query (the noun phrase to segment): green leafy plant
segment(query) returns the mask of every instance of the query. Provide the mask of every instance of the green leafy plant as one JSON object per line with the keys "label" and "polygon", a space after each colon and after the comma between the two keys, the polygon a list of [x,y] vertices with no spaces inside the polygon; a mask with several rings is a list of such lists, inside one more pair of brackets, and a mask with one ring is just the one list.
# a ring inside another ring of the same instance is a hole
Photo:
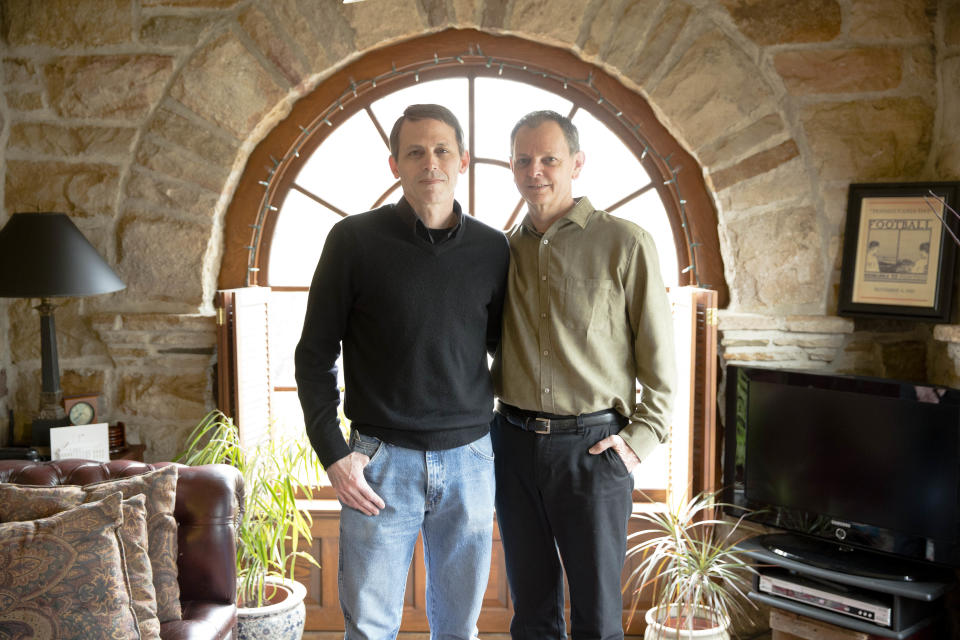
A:
{"label": "green leafy plant", "polygon": [[318,567],[316,559],[309,553],[300,549],[301,540],[310,540],[311,515],[295,503],[298,498],[312,499],[314,486],[320,485],[323,471],[311,447],[304,442],[289,438],[269,436],[249,447],[243,447],[234,421],[217,409],[207,414],[198,424],[188,438],[187,449],[176,460],[188,465],[223,463],[238,468],[244,479],[244,501],[237,526],[237,550],[238,600],[242,606],[262,606],[270,600],[272,586],[266,581],[267,577],[294,579],[295,562],[300,558]]}
{"label": "green leafy plant", "polygon": [[[744,516],[734,522],[713,518],[714,510],[725,505],[715,502],[715,493],[697,495],[666,510],[635,515],[651,526],[628,537],[627,560],[640,559],[628,578],[624,590],[633,589],[631,621],[639,603],[641,591],[651,586],[660,625],[673,628],[690,630],[697,629],[695,619],[706,617],[710,626],[726,626],[731,620],[747,614],[742,603],[747,602],[746,591],[750,589],[754,569],[736,545],[747,536],[739,532]],[[672,613],[669,620],[662,619]],[[632,546],[629,540],[637,540]]]}

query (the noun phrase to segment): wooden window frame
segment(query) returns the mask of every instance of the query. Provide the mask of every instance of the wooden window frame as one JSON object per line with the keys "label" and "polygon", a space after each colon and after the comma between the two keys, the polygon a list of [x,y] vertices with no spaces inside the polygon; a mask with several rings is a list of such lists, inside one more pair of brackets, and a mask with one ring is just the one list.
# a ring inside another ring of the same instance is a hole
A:
{"label": "wooden window frame", "polygon": [[[725,307],[729,299],[719,247],[716,212],[698,163],[657,119],[648,103],[611,75],[561,49],[508,36],[495,36],[474,30],[451,29],[379,49],[364,56],[334,74],[294,105],[291,111],[252,151],[225,217],[225,247],[218,285],[223,289],[265,284],[270,240],[279,205],[274,201],[288,192],[303,159],[321,144],[340,122],[357,111],[354,98],[363,109],[378,98],[417,81],[464,74],[464,65],[470,65],[477,75],[502,75],[559,93],[568,91],[574,104],[602,103],[588,111],[611,129],[639,157],[656,183],[672,227],[678,261],[680,285],[694,285],[717,290],[719,307]],[[564,83],[564,78],[588,79],[588,83]],[[353,99],[350,87],[358,88],[358,82],[364,83]],[[396,73],[407,68],[419,70],[415,73]],[[295,148],[299,150],[299,158],[288,153]]]}

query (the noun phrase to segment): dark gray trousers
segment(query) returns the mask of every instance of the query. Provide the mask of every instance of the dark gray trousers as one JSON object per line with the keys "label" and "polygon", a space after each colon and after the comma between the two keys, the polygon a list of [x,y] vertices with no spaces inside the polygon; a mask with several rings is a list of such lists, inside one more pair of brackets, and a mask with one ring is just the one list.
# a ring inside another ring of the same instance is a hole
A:
{"label": "dark gray trousers", "polygon": [[588,454],[589,447],[622,428],[616,424],[578,428],[577,432],[543,435],[522,430],[497,412],[491,428],[496,474],[496,508],[514,609],[511,631],[512,640],[542,640],[565,639],[563,571],[567,573],[571,603],[571,634],[574,640],[619,640],[623,639],[621,577],[626,548],[627,523],[632,511],[632,479],[618,454],[611,448],[599,455]]}

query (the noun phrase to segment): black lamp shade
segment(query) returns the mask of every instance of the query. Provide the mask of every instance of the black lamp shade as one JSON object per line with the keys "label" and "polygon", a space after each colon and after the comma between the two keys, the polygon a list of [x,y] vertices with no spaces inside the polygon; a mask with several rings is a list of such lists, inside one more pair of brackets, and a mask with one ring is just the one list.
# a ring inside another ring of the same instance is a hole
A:
{"label": "black lamp shade", "polygon": [[102,294],[124,289],[125,285],[65,213],[14,213],[0,232],[0,297],[21,298],[43,298]]}

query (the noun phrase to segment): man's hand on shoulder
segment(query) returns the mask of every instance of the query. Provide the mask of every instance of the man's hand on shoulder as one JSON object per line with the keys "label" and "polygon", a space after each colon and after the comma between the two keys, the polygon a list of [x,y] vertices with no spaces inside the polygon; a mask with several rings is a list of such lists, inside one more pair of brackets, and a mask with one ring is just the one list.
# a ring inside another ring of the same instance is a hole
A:
{"label": "man's hand on shoulder", "polygon": [[363,474],[363,470],[370,458],[363,454],[353,452],[338,460],[327,468],[327,474],[340,502],[345,506],[355,509],[367,515],[377,515],[385,506],[384,501],[370,488]]}
{"label": "man's hand on shoulder", "polygon": [[614,434],[599,441],[589,449],[589,453],[596,455],[601,453],[609,448],[613,448],[623,461],[626,468],[631,473],[641,461],[634,451],[627,444],[620,435]]}

